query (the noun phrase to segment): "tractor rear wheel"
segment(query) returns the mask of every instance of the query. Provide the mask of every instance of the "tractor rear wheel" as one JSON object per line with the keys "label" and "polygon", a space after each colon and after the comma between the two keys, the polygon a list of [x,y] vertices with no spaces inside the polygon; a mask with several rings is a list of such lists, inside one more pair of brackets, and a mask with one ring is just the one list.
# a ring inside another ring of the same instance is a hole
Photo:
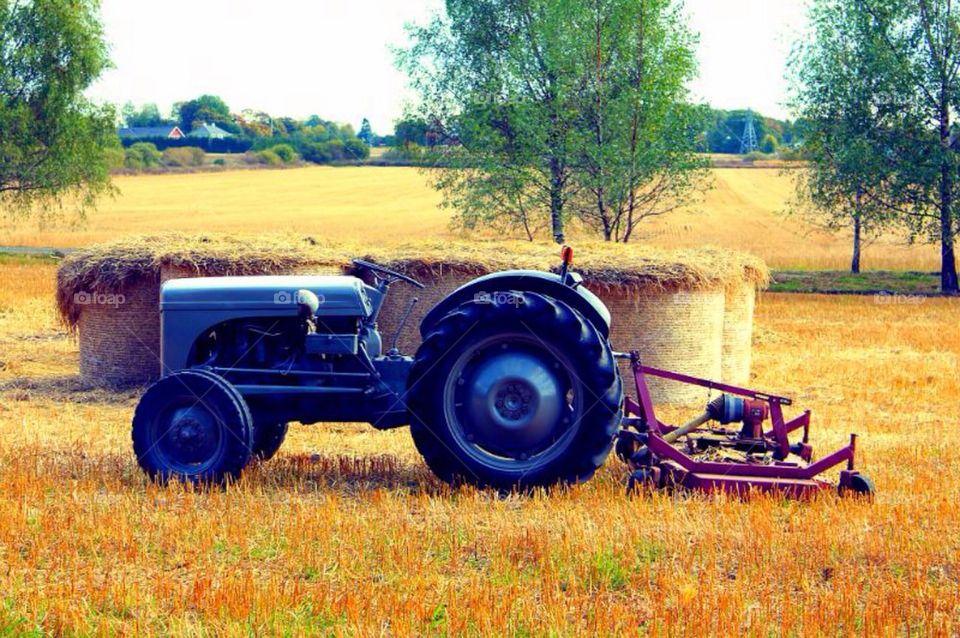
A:
{"label": "tractor rear wheel", "polygon": [[217,375],[206,371],[184,370],[166,376],[149,387],[138,404],[134,415],[131,434],[135,453],[140,466],[153,480],[166,481],[173,478],[193,482],[222,482],[228,478],[237,478],[250,460],[253,443],[253,421],[248,407],[240,393],[228,381]]}
{"label": "tractor rear wheel", "polygon": [[435,475],[448,482],[464,481],[480,486],[508,490],[588,480],[608,457],[620,421],[622,394],[621,380],[607,340],[585,318],[568,305],[540,293],[508,291],[495,293],[463,303],[433,325],[417,352],[409,382],[411,433],[418,449]]}

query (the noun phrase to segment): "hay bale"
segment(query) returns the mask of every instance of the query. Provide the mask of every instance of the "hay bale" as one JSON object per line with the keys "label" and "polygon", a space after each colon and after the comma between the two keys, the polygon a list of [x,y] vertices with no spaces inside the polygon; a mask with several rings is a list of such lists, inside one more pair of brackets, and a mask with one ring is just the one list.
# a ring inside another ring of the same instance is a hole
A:
{"label": "hay bale", "polygon": [[[612,313],[611,344],[615,350],[624,351],[637,350],[645,364],[699,377],[718,378],[721,372],[721,358],[725,295],[722,290],[652,290],[642,295],[625,295],[609,290],[599,294]],[[685,385],[651,376],[646,378],[654,402],[687,405],[704,403],[708,396],[707,390],[694,386]],[[631,396],[635,395],[633,380],[628,361],[621,361],[620,366],[625,382],[625,389]]]}
{"label": "hay bale", "polygon": [[[404,352],[413,353],[420,344],[419,323],[427,312],[446,295],[477,276],[503,269],[558,270],[557,247],[523,242],[421,242],[380,247],[372,251],[291,235],[196,237],[170,233],[128,238],[74,252],[64,260],[58,273],[57,302],[65,324],[79,330],[83,379],[114,384],[147,381],[159,373],[156,355],[159,350],[159,319],[157,303],[160,283],[169,279],[198,276],[276,274],[339,274],[352,271],[350,257],[359,256],[420,279],[429,287],[423,292],[398,283],[393,288],[380,317],[380,329],[387,346],[413,296],[420,299],[398,344]],[[586,285],[607,303],[613,315],[612,345],[619,349],[639,349],[649,364],[699,375],[721,377],[723,352],[731,351],[731,366],[749,356],[749,328],[742,325],[753,314],[740,306],[731,309],[729,330],[725,330],[724,292],[737,286],[758,287],[769,278],[764,264],[755,258],[715,248],[692,251],[664,251],[638,246],[580,243],[574,268],[584,276]],[[129,302],[108,310],[75,302],[77,292],[123,294]],[[656,400],[663,402],[684,402],[694,394],[683,387],[676,391],[654,382]],[[728,349],[721,342],[726,334],[731,343]],[[133,337],[131,326],[140,328]]]}
{"label": "hay bale", "polygon": [[749,382],[751,372],[753,321],[756,293],[756,286],[751,282],[740,282],[728,287],[725,292],[725,300],[722,345],[722,368],[720,377],[722,381],[736,385],[743,385]]}
{"label": "hay bale", "polygon": [[159,280],[155,277],[146,276],[135,280],[128,280],[122,288],[114,293],[91,291],[78,292],[78,304],[82,304],[82,310],[78,313],[77,328],[79,332],[80,378],[89,385],[119,387],[147,383],[157,378],[160,372],[160,324],[158,308]]}
{"label": "hay bale", "polygon": [[159,293],[161,283],[170,279],[203,276],[277,274],[341,274],[349,262],[345,253],[336,246],[309,238],[286,235],[260,235],[253,237],[193,237],[172,232],[149,236],[135,236],[75,251],[65,258],[58,271],[57,303],[61,318],[68,327],[79,332],[80,372],[83,381],[92,385],[121,386],[148,382],[157,378],[160,372],[159,354],[160,344]]}
{"label": "hay bale", "polygon": [[392,286],[378,318],[378,326],[383,339],[383,346],[385,350],[391,346],[393,337],[414,297],[418,302],[411,313],[398,341],[398,347],[401,352],[409,354],[415,353],[421,342],[419,327],[423,319],[430,309],[455,290],[475,277],[452,269],[436,276],[420,279],[427,287],[422,290],[401,284]]}

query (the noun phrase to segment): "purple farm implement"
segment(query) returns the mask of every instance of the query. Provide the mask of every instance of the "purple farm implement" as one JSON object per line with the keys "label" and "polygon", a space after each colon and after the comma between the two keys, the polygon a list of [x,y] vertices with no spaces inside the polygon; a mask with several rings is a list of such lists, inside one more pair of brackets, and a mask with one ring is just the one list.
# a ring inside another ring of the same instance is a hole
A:
{"label": "purple farm implement", "polygon": [[[875,488],[870,480],[855,469],[856,434],[851,434],[849,444],[815,461],[809,441],[810,410],[788,420],[782,410],[793,402],[788,398],[642,365],[637,352],[617,356],[630,359],[638,399],[626,398],[622,426],[617,443],[617,454],[632,467],[629,490],[645,485],[657,488],[684,488],[708,491],[721,490],[742,495],[755,491],[777,492],[785,496],[802,498],[824,489],[833,489],[834,485],[818,477],[827,470],[845,463],[836,486],[840,493],[872,496]],[[647,375],[698,386],[724,393],[709,402],[705,411],[682,426],[670,426],[657,418],[646,380]],[[788,435],[802,429],[800,441],[791,443]]]}

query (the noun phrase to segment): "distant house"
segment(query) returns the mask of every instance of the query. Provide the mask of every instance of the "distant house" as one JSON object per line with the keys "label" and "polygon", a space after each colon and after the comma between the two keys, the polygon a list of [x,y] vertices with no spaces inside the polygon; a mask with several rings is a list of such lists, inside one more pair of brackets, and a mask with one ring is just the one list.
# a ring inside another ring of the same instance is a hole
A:
{"label": "distant house", "polygon": [[179,139],[183,139],[185,135],[178,126],[170,125],[165,126],[143,127],[130,127],[120,128],[118,132],[120,139],[126,139],[160,138]]}
{"label": "distant house", "polygon": [[231,133],[217,126],[216,124],[205,123],[194,128],[188,135],[188,137],[193,138],[222,139],[233,137]]}

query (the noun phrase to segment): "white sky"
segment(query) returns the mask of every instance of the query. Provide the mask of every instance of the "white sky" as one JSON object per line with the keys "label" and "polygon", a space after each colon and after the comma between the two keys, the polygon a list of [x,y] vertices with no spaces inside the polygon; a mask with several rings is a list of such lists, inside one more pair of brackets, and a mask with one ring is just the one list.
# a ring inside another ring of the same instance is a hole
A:
{"label": "white sky", "polygon": [[[146,3],[129,0],[102,0],[102,15],[115,66],[88,92],[93,98],[118,104],[156,102],[164,113],[175,102],[207,93],[221,96],[235,112],[250,107],[277,115],[304,117],[312,114],[358,127],[362,117],[368,117],[377,133],[389,133],[410,95],[405,88],[405,76],[394,68],[390,46],[405,43],[403,25],[409,21],[424,21],[441,0],[179,0]],[[691,86],[695,95],[718,108],[752,108],[766,115],[786,116],[784,66],[794,36],[802,29],[804,16],[803,0],[686,0],[692,29],[700,34],[700,78]]]}

